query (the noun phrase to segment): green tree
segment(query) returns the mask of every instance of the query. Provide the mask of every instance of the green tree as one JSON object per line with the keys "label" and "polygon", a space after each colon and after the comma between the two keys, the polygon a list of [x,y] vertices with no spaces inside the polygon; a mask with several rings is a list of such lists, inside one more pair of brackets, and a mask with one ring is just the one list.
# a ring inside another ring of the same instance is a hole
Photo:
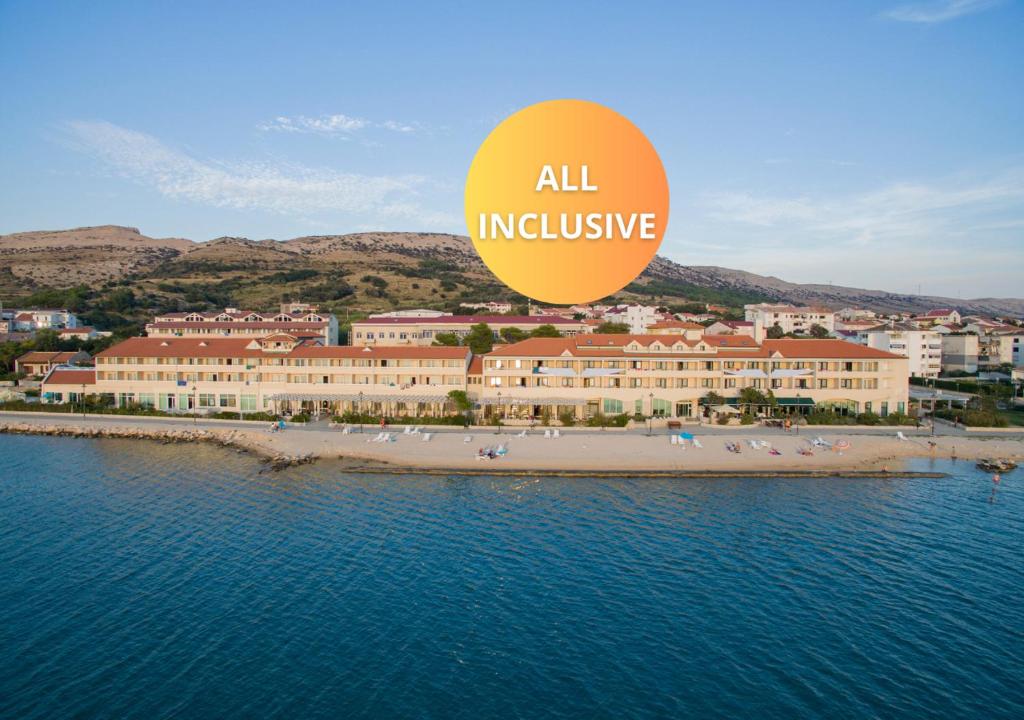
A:
{"label": "green tree", "polygon": [[709,391],[700,400],[701,404],[708,406],[719,405],[725,404],[725,397],[714,391]]}
{"label": "green tree", "polygon": [[458,346],[461,344],[458,335],[454,333],[439,333],[434,337],[433,346]]}
{"label": "green tree", "polygon": [[766,330],[766,337],[769,339],[779,339],[785,336],[785,333],[781,327],[776,323]]}
{"label": "green tree", "polygon": [[747,413],[752,412],[755,406],[762,406],[770,404],[767,396],[757,388],[751,387],[746,387],[741,390],[739,397],[741,406],[745,407]]}
{"label": "green tree", "polygon": [[511,344],[519,342],[530,337],[528,333],[517,327],[507,327],[500,330],[500,335],[504,341]]}
{"label": "green tree", "polygon": [[607,321],[600,324],[597,328],[595,332],[603,334],[629,334],[630,329],[628,325],[624,323]]}
{"label": "green tree", "polygon": [[494,335],[489,326],[485,323],[479,323],[472,326],[465,338],[465,344],[470,347],[473,353],[479,355],[491,352],[493,348]]}
{"label": "green tree", "polygon": [[535,328],[530,334],[531,337],[538,338],[554,338],[561,337],[561,335],[557,329],[551,324],[544,324]]}
{"label": "green tree", "polygon": [[829,331],[821,325],[815,323],[811,326],[809,330],[809,334],[811,337],[821,339],[829,337]]}

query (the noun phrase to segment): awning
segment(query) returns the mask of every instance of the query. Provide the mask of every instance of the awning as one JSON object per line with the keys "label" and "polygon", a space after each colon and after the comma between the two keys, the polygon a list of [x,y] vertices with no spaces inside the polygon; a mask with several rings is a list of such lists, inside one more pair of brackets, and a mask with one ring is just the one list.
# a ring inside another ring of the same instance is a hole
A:
{"label": "awning", "polygon": [[798,397],[800,398],[776,398],[777,404],[781,406],[814,406],[814,401],[810,398]]}
{"label": "awning", "polygon": [[430,394],[424,393],[394,394],[390,395],[365,393],[361,396],[357,393],[280,393],[268,396],[270,401],[321,401],[374,402],[438,403],[449,402],[447,394]]}
{"label": "awning", "polygon": [[479,400],[479,404],[494,406],[500,405],[505,406],[528,405],[563,405],[584,406],[588,403],[585,399],[577,398],[547,397],[520,397],[487,397]]}
{"label": "awning", "polygon": [[719,413],[737,414],[741,412],[734,407],[730,405],[716,405],[711,407],[712,410]]}
{"label": "awning", "polygon": [[741,370],[725,370],[724,373],[729,376],[734,377],[761,378],[767,378],[767,374],[763,370],[757,369],[745,369]]}

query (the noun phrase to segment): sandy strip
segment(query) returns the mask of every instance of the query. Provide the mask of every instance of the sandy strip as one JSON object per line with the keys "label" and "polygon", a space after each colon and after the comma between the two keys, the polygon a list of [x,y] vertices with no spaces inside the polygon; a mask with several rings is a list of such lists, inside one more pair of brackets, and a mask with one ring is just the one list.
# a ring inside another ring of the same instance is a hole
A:
{"label": "sandy strip", "polygon": [[[892,434],[845,434],[834,429],[804,429],[800,435],[752,430],[742,435],[717,435],[713,432],[695,433],[704,447],[699,449],[690,444],[672,446],[668,434],[649,436],[630,433],[563,433],[559,439],[545,439],[541,430],[522,438],[512,433],[495,434],[489,431],[437,432],[424,442],[424,434],[408,435],[392,430],[393,442],[370,442],[379,432],[368,427],[365,433],[344,434],[338,429],[292,428],[269,434],[263,426],[227,426],[199,421],[198,426],[149,418],[136,419],[123,416],[79,418],[29,417],[31,413],[19,413],[17,419],[8,415],[0,421],[0,432],[32,432],[46,434],[80,434],[102,432],[104,436],[135,437],[186,442],[198,439],[243,447],[268,457],[342,458],[353,462],[414,468],[486,471],[672,471],[681,472],[721,471],[744,473],[851,471],[872,472],[901,469],[906,458],[923,457],[975,459],[982,458],[1009,458],[1024,463],[1024,436],[989,439],[962,436],[914,437],[902,441]],[[812,439],[819,436],[828,443],[846,441],[850,447],[840,450],[813,446],[811,456],[798,455],[797,448],[808,448]],[[490,460],[477,459],[478,449],[505,445],[507,455]],[[752,449],[749,440],[765,440],[782,454],[772,456],[767,449]],[[740,444],[740,454],[726,450],[726,443]]]}

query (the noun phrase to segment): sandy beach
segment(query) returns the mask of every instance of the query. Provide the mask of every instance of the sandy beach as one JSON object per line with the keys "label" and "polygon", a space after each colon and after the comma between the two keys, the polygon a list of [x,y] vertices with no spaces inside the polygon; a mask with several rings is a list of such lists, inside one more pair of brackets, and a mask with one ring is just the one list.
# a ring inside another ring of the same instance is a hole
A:
{"label": "sandy beach", "polygon": [[[1024,435],[973,437],[963,433],[932,436],[907,434],[907,440],[899,440],[896,429],[844,432],[833,427],[803,428],[800,434],[762,428],[722,431],[710,427],[692,430],[702,447],[689,443],[673,445],[667,432],[650,436],[639,432],[562,431],[560,438],[545,438],[543,429],[534,429],[522,438],[514,428],[496,434],[493,429],[435,430],[424,428],[417,434],[406,434],[403,428],[389,428],[392,441],[374,442],[380,428],[366,426],[363,433],[352,427],[349,433],[321,424],[271,433],[261,424],[117,416],[59,416],[35,413],[1,413],[0,432],[22,432],[46,434],[94,434],[182,441],[205,440],[241,447],[271,458],[338,458],[360,463],[416,468],[486,471],[654,471],[687,472],[710,471],[747,472],[898,471],[906,458],[923,457],[975,459],[999,457],[1024,461]],[[492,459],[477,459],[480,449],[497,449],[502,445],[507,453]],[[762,441],[770,446],[755,449],[749,441]],[[818,437],[830,446],[812,446],[811,441]],[[739,445],[740,453],[728,451],[727,444]],[[801,455],[798,449],[811,449],[812,455]]]}

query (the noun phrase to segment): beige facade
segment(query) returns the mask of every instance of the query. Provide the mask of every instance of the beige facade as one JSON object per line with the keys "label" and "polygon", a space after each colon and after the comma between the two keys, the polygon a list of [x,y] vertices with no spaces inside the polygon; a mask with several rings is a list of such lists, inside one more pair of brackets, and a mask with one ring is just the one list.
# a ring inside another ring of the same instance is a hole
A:
{"label": "beige facade", "polygon": [[555,316],[452,316],[432,318],[372,318],[352,323],[351,344],[357,346],[431,346],[439,334],[453,333],[461,338],[468,334],[473,326],[480,323],[488,324],[498,340],[501,329],[516,328],[528,333],[542,325],[552,325],[563,335],[570,336],[590,331],[586,323]]}
{"label": "beige facade", "polygon": [[[447,393],[464,389],[486,418],[499,415],[512,421],[571,413],[575,419],[625,413],[670,418],[695,418],[702,412],[701,399],[712,391],[733,402],[746,386],[772,392],[783,410],[805,412],[816,405],[848,413],[871,410],[882,415],[907,409],[907,358],[837,340],[775,340],[757,344],[747,336],[705,336],[699,339],[668,336],[595,335],[527,340],[475,358],[462,347],[358,347],[309,345],[285,334],[258,339],[132,338],[97,355],[95,381],[88,394],[107,395],[117,406],[144,405],[171,412],[360,411],[391,416],[443,415],[455,412]],[[44,381],[44,402],[51,402],[68,389],[51,387]]]}
{"label": "beige facade", "polygon": [[484,357],[479,387],[469,386],[489,409],[507,418],[524,418],[571,412],[578,418],[625,413],[684,418],[695,417],[701,412],[700,401],[709,391],[734,400],[746,386],[774,393],[781,408],[802,409],[832,407],[846,413],[870,411],[882,414],[906,410],[908,399],[907,358],[835,340],[774,340],[758,344],[725,337],[706,337],[698,341],[650,336],[592,336],[586,338],[532,339],[496,351]]}

